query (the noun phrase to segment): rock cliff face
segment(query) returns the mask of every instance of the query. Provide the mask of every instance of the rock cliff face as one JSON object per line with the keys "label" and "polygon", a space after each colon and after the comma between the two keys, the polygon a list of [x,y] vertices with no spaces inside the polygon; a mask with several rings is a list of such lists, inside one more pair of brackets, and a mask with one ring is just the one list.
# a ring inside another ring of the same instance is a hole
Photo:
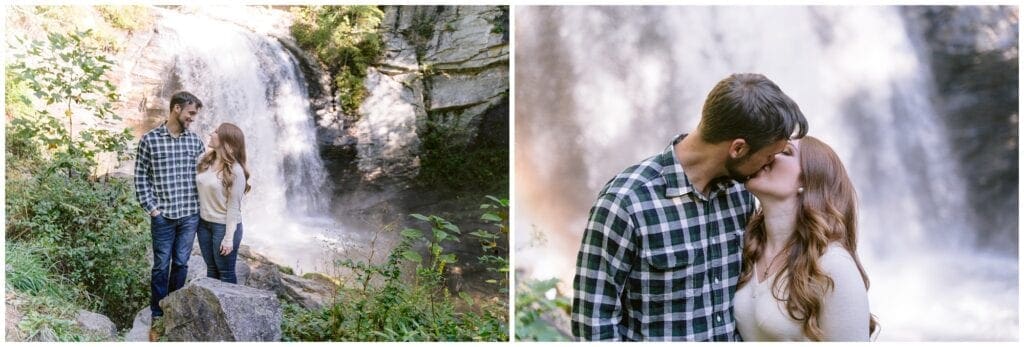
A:
{"label": "rock cliff face", "polygon": [[1018,169],[1019,83],[1018,78],[1019,62],[1018,31],[1019,19],[1016,6],[944,6],[922,7],[910,6],[902,8],[910,33],[920,45],[919,49],[930,64],[937,88],[934,103],[948,128],[959,169],[967,180],[969,205],[973,207],[982,245],[1013,252],[1017,250],[1018,238]]}
{"label": "rock cliff face", "polygon": [[[451,140],[469,143],[477,137],[482,124],[489,113],[507,123],[507,112],[497,114],[487,111],[507,104],[509,69],[508,7],[498,6],[388,6],[382,26],[386,53],[381,63],[370,70],[364,84],[369,93],[353,122],[344,126],[345,131],[333,131],[337,138],[321,139],[321,143],[338,144],[356,154],[347,156],[356,160],[359,176],[364,182],[375,182],[383,178],[406,182],[418,173],[421,137],[430,121],[436,126],[455,127],[463,136]],[[507,136],[507,134],[487,134],[486,136]]]}

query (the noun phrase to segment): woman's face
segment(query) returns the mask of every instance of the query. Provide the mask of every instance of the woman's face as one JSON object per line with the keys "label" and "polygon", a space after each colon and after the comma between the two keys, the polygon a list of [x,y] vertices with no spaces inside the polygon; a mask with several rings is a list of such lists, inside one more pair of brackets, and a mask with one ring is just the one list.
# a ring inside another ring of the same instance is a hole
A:
{"label": "woman's face", "polygon": [[746,183],[747,188],[756,196],[761,199],[769,197],[780,198],[784,198],[795,196],[801,186],[800,179],[801,170],[800,165],[800,151],[799,140],[793,140],[788,143],[782,152],[775,155],[774,161],[753,175]]}
{"label": "woman's face", "polygon": [[212,149],[217,149],[221,146],[219,138],[216,131],[210,134],[208,143],[208,147]]}

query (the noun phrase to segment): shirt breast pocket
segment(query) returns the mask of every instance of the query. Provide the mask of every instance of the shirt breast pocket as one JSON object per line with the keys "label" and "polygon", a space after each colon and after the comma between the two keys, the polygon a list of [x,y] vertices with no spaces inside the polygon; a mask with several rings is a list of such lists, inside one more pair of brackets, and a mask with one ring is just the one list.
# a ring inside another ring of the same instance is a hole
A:
{"label": "shirt breast pocket", "polygon": [[646,280],[643,284],[646,288],[645,292],[653,297],[664,296],[679,298],[693,295],[695,290],[699,290],[703,284],[703,276],[705,261],[704,248],[699,240],[692,242],[687,239],[686,230],[682,228],[672,229],[668,228],[649,227],[640,229],[640,235],[642,246],[640,257],[643,264]]}
{"label": "shirt breast pocket", "polygon": [[167,168],[171,164],[170,162],[172,159],[170,155],[167,151],[163,150],[152,151],[151,158],[151,164],[155,172],[159,175],[159,173]]}

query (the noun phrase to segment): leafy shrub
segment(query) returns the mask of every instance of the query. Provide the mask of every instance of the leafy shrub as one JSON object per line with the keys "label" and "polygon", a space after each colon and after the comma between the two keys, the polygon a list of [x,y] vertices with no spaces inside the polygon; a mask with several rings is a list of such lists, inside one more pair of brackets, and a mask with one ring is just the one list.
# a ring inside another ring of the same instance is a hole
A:
{"label": "leafy shrub", "polygon": [[[450,294],[443,284],[446,265],[456,262],[454,255],[443,251],[446,243],[461,242],[458,236],[462,233],[457,226],[437,216],[414,215],[413,218],[429,223],[430,231],[425,233],[416,229],[403,229],[401,242],[393,248],[384,264],[373,264],[368,261],[344,260],[337,264],[353,271],[355,286],[340,290],[333,305],[320,310],[305,310],[295,305],[285,304],[283,330],[286,341],[507,341],[507,305],[500,300],[476,300],[461,292],[458,299]],[[459,298],[474,309],[458,313],[455,305]],[[417,243],[426,246],[428,255],[426,259],[412,249]],[[507,212],[507,199],[490,198],[500,204],[494,206]],[[408,263],[416,264],[416,273],[408,274],[403,270]],[[501,215],[488,212],[490,219]],[[498,221],[489,219],[493,222],[507,224],[507,220]],[[507,270],[504,274],[507,282]]]}
{"label": "leafy shrub", "polygon": [[290,30],[300,46],[313,54],[327,66],[329,73],[333,76],[341,108],[345,114],[355,115],[366,94],[363,82],[368,67],[380,59],[383,53],[383,43],[378,28],[385,13],[375,6],[359,5],[351,6],[302,6],[291,9],[296,18]]}
{"label": "leafy shrub", "polygon": [[140,304],[148,300],[148,253],[149,237],[145,221],[136,204],[131,182],[115,178],[104,182],[94,182],[80,176],[68,177],[55,173],[42,172],[35,177],[7,182],[7,240],[29,242],[40,248],[34,252],[48,259],[53,272],[90,294],[90,300],[83,305],[104,312],[116,323],[123,326],[131,321]]}
{"label": "leafy shrub", "polygon": [[[115,152],[125,159],[131,135],[128,129],[118,133],[103,129],[73,129],[72,107],[91,113],[102,121],[117,121],[110,104],[118,98],[106,75],[113,63],[88,42],[91,31],[66,34],[50,33],[45,41],[19,40],[17,62],[9,66],[16,77],[14,83],[31,91],[31,96],[19,87],[16,104],[9,104],[6,113],[13,116],[7,126],[7,172],[11,174],[6,182],[6,240],[33,246],[29,255],[45,261],[46,276],[40,278],[38,268],[27,262],[25,272],[15,271],[15,285],[38,291],[40,286],[58,288],[66,284],[84,295],[74,300],[79,306],[104,313],[119,325],[124,326],[131,321],[140,304],[148,301],[148,251],[149,239],[143,214],[139,213],[131,182],[121,179],[98,179],[85,175],[95,164],[95,154],[106,151]],[[56,105],[66,110],[63,115],[51,115],[46,106],[34,108],[37,103]]]}
{"label": "leafy shrub", "polygon": [[42,247],[31,243],[21,242],[8,242],[5,247],[6,255],[6,282],[7,286],[26,294],[53,297],[65,301],[76,301],[88,296],[64,278],[56,274],[56,265],[54,261],[48,258]]}
{"label": "leafy shrub", "polygon": [[[74,130],[73,111],[75,106],[94,115],[100,120],[113,127],[120,118],[113,111],[112,103],[118,99],[116,89],[105,75],[113,66],[113,62],[87,43],[86,39],[92,36],[92,30],[67,34],[49,33],[47,41],[17,39],[22,46],[16,56],[17,62],[8,67],[18,75],[18,81],[28,87],[37,98],[49,105],[59,105],[64,108],[63,117],[51,115],[47,107],[21,114],[11,120],[10,134],[27,142],[32,142],[46,153],[54,158],[55,167],[67,169],[69,174],[75,169],[90,168],[95,165],[95,157],[100,152],[116,152],[122,159],[128,157],[128,143],[133,136],[127,128],[118,133],[102,128],[79,129],[76,135]],[[27,104],[29,100],[19,100]]]}

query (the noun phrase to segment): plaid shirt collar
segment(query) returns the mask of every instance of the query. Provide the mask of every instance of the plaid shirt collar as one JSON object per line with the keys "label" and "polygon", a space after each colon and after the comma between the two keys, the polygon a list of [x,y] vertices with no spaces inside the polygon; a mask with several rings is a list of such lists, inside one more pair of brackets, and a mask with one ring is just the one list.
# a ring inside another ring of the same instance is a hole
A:
{"label": "plaid shirt collar", "polygon": [[660,158],[661,170],[661,176],[665,179],[666,189],[665,193],[666,197],[671,198],[677,197],[692,193],[693,196],[702,200],[709,200],[726,191],[738,182],[726,177],[717,178],[711,181],[713,187],[708,197],[704,197],[699,191],[697,191],[686,175],[675,151],[675,145],[689,134],[682,134],[677,136],[665,150]]}
{"label": "plaid shirt collar", "polygon": [[[160,126],[154,129],[155,134],[167,137],[173,137],[167,127],[167,121],[165,120]],[[178,137],[186,136],[191,135],[197,135],[188,129],[183,127],[183,131]]]}

